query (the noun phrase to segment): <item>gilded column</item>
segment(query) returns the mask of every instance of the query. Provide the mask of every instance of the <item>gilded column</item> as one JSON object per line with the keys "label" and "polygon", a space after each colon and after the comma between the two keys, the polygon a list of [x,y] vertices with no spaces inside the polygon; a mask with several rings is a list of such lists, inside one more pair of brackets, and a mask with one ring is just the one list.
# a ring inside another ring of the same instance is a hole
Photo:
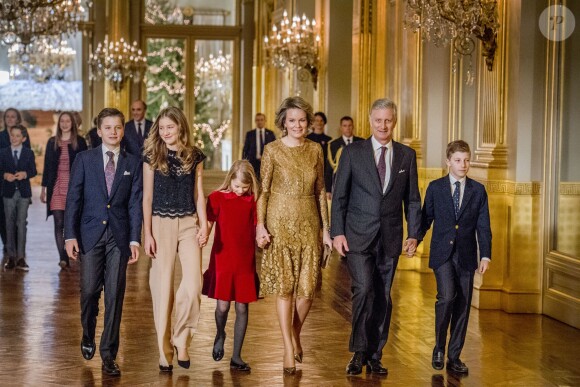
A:
{"label": "gilded column", "polygon": [[375,64],[375,51],[373,47],[373,4],[377,0],[355,0],[353,14],[353,45],[352,49],[353,57],[352,66],[353,70],[352,81],[352,98],[351,105],[354,111],[355,127],[359,136],[366,137],[370,135],[370,131],[368,123],[368,110],[372,102],[373,84],[373,71]]}
{"label": "gilded column", "polygon": [[[123,0],[107,0],[108,31],[109,41],[117,41],[122,38],[129,41],[130,11],[130,5],[129,1]],[[105,81],[105,106],[117,108],[127,115],[129,112],[130,101],[129,89],[126,84],[121,91],[117,92],[110,86],[109,82]]]}

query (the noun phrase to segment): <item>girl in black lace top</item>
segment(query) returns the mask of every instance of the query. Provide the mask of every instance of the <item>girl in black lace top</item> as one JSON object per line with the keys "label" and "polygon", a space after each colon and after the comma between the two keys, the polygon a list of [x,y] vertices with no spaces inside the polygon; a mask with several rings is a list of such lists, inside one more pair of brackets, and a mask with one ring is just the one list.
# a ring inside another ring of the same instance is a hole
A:
{"label": "girl in black lace top", "polygon": [[[198,322],[201,297],[201,248],[207,244],[208,232],[205,199],[203,192],[202,179],[204,154],[193,145],[188,123],[182,111],[174,107],[169,107],[161,111],[150,131],[144,147],[143,182],[144,245],[145,253],[153,258],[150,274],[150,286],[152,295],[154,318],[160,355],[159,360],[160,371],[170,372],[173,368],[172,361],[176,356],[180,367],[189,368],[190,364],[188,349]],[[179,256],[182,269],[182,280],[174,297],[173,285],[176,256]],[[171,316],[175,305],[175,325],[172,330]]]}

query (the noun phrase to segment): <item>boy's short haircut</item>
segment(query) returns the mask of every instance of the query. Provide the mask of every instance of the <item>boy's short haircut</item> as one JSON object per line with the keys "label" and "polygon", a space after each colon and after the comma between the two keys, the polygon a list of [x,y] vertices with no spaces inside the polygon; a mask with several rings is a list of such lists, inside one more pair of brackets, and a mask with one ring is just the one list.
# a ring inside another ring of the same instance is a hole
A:
{"label": "boy's short haircut", "polygon": [[28,136],[27,128],[24,126],[20,124],[18,124],[10,128],[10,133],[13,129],[17,129],[20,130],[23,137],[27,138]]}
{"label": "boy's short haircut", "polygon": [[462,140],[455,140],[457,141],[450,142],[447,147],[446,152],[447,159],[450,159],[454,152],[462,152],[471,154],[470,148],[468,143]]}
{"label": "boy's short haircut", "polygon": [[105,108],[98,114],[97,119],[97,127],[100,128],[102,123],[103,119],[107,117],[119,117],[121,120],[123,127],[125,124],[125,118],[122,112],[115,108]]}

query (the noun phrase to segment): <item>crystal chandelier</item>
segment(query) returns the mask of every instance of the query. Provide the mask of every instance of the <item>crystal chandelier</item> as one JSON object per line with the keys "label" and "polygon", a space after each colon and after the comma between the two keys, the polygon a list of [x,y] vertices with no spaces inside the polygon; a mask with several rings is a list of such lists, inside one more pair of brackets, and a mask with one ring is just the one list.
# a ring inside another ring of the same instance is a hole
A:
{"label": "crystal chandelier", "polygon": [[23,46],[23,51],[26,52],[28,47],[33,41],[42,37],[69,35],[78,30],[78,24],[83,18],[86,10],[83,3],[90,7],[93,3],[82,0],[1,0],[0,5],[0,43],[11,45],[18,43]]}
{"label": "crystal chandelier", "polygon": [[294,16],[291,23],[285,10],[279,29],[274,22],[270,36],[264,38],[264,45],[269,57],[271,63],[275,68],[284,69],[290,67],[291,65],[296,66],[299,70],[298,76],[302,81],[309,73],[316,88],[317,83],[320,37],[316,31],[316,20],[309,21],[304,14],[302,17]]}
{"label": "crystal chandelier", "polygon": [[90,80],[100,80],[104,79],[108,80],[115,91],[120,91],[123,87],[126,80],[131,78],[136,82],[140,82],[144,73],[146,66],[146,58],[142,55],[142,51],[138,47],[136,41],[131,45],[126,42],[123,38],[116,42],[109,42],[107,34],[103,43],[99,43],[94,53],[89,55]]}
{"label": "crystal chandelier", "polygon": [[[486,66],[490,72],[493,68],[494,57],[497,46],[497,32],[500,26],[498,21],[496,0],[407,0],[407,4],[404,21],[404,25],[416,33],[419,29],[423,32],[423,39],[434,42],[436,46],[440,47],[452,44],[454,56],[470,56],[476,47],[474,37],[482,41],[482,54],[485,58]],[[472,80],[473,74],[470,61],[468,71],[468,81]]]}
{"label": "crystal chandelier", "polygon": [[72,48],[68,46],[68,41],[59,39],[44,38],[35,40],[24,53],[24,46],[18,43],[11,46],[8,50],[8,57],[10,65],[10,77],[13,79],[32,79],[38,82],[45,82],[49,80],[64,80],[66,77],[66,70],[73,61],[76,55],[76,51]]}
{"label": "crystal chandelier", "polygon": [[231,55],[228,54],[224,56],[220,50],[218,54],[215,58],[211,53],[208,59],[202,57],[195,65],[195,75],[199,82],[194,90],[195,97],[197,97],[201,89],[211,90],[215,93],[222,94],[228,92],[231,88],[232,62]]}

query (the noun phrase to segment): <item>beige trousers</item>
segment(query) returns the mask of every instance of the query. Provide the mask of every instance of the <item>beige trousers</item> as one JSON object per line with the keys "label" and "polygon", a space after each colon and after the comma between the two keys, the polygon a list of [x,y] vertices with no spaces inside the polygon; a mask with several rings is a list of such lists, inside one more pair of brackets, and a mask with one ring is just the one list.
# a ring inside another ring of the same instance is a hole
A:
{"label": "beige trousers", "polygon": [[[152,259],[149,281],[152,297],[154,320],[157,334],[160,357],[159,364],[165,366],[172,363],[174,352],[173,346],[180,348],[188,348],[196,330],[199,318],[202,286],[201,259],[201,249],[198,244],[196,237],[198,226],[197,215],[174,219],[152,216],[152,233],[156,243],[157,251],[156,258]],[[178,254],[182,269],[182,279],[174,296],[174,278],[176,259]],[[171,323],[172,311],[175,306],[175,318],[172,330]]]}

